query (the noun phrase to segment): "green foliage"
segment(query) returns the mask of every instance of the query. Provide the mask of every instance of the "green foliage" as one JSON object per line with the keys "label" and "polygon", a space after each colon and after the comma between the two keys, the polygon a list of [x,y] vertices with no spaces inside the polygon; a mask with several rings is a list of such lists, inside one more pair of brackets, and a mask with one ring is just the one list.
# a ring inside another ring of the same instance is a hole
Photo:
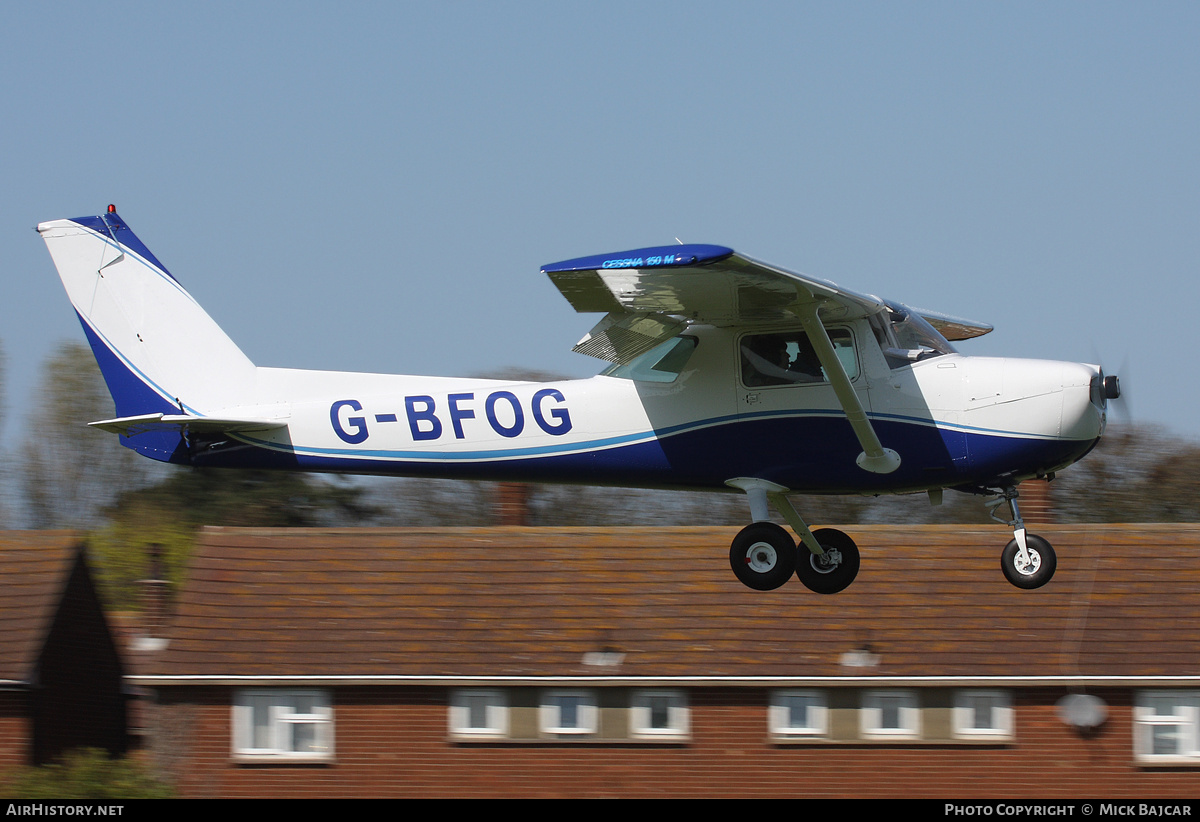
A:
{"label": "green foliage", "polygon": [[60,763],[22,769],[0,787],[9,798],[24,800],[103,800],[171,798],[173,794],[169,787],[151,777],[137,761],[128,758],[112,759],[104,750],[88,748],[69,752]]}
{"label": "green foliage", "polygon": [[[108,524],[88,535],[87,547],[105,603],[110,607],[121,609],[138,608],[140,594],[139,582],[152,577],[169,580],[176,591],[182,581],[187,561],[193,546],[197,529],[177,512],[136,501],[118,510]],[[158,545],[161,553],[161,567],[150,568],[150,545]]]}
{"label": "green foliage", "polygon": [[[198,530],[205,525],[254,527],[307,527],[361,522],[373,518],[377,510],[362,500],[362,488],[340,478],[326,479],[302,474],[224,469],[177,469],[160,483],[121,494],[106,512],[107,524],[88,535],[88,546],[106,602],[112,607],[124,608],[137,607],[140,594],[138,582],[153,575],[179,585]],[[162,568],[150,569],[150,545],[160,545]]]}

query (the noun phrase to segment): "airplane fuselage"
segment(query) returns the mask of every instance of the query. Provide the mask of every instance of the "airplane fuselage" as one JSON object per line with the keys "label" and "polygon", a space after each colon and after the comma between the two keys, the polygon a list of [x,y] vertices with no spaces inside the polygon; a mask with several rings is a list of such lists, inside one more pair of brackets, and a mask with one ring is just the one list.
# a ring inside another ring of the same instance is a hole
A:
{"label": "airplane fuselage", "polygon": [[854,464],[860,448],[828,383],[748,386],[738,368],[738,333],[714,327],[693,327],[694,352],[672,379],[638,379],[620,375],[547,382],[520,382],[257,368],[259,405],[237,410],[286,417],[287,429],[191,442],[190,449],[173,451],[170,461],[207,465],[254,466],[323,471],[686,488],[723,488],[730,477],[756,476],[804,493],[883,493],[966,486],[987,486],[1055,471],[1085,455],[1103,430],[1104,411],[1094,399],[1095,368],[1073,363],[944,355],[897,368],[889,367],[864,322],[844,326],[853,340],[858,374],[853,384],[885,444],[902,455],[901,467],[889,474],[866,473]]}

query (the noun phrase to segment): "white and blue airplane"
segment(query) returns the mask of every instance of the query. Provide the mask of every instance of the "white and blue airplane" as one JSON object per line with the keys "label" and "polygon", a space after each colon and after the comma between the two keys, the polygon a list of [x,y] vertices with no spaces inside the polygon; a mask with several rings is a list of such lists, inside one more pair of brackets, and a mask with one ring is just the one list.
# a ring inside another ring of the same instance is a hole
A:
{"label": "white and blue airplane", "polygon": [[[927,493],[935,505],[946,488],[991,495],[992,516],[1014,530],[1000,560],[1004,574],[1016,587],[1037,588],[1049,581],[1057,564],[1051,545],[1026,531],[1016,500],[1019,481],[1051,477],[1092,450],[1105,429],[1107,401],[1120,395],[1118,381],[1095,366],[1067,362],[963,356],[949,343],[985,334],[991,326],[905,306],[776,267],[720,246],[685,244],[584,257],[541,268],[576,311],[605,314],[574,350],[612,363],[595,378],[544,382],[430,377],[268,368],[252,363],[109,206],[106,214],[38,225],[115,402],[117,418],[90,423],[146,457],[184,465],[736,491],[747,494],[752,522],[734,538],[729,559],[737,579],[754,590],[775,590],[794,574],[813,592],[836,593],[854,581],[860,554],[851,537],[831,528],[811,530],[787,495]],[[773,506],[800,538],[769,520]],[[1006,502],[1012,519],[995,515]]]}

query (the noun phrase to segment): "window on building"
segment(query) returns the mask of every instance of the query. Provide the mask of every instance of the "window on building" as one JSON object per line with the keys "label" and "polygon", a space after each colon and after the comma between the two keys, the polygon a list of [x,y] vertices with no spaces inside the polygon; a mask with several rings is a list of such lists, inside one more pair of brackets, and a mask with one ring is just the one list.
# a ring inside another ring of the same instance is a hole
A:
{"label": "window on building", "polygon": [[329,692],[321,690],[247,689],[236,692],[233,709],[233,754],[238,757],[321,760],[333,758],[333,713]]}
{"label": "window on building", "polygon": [[450,710],[450,731],[452,735],[470,737],[503,737],[508,735],[508,707],[506,691],[497,689],[459,689],[452,692]]}
{"label": "window on building", "polygon": [[828,732],[826,699],[822,692],[811,690],[777,690],[772,693],[769,710],[770,730],[773,736],[792,738],[815,737],[825,736]]}
{"label": "window on building", "polygon": [[1140,759],[1152,761],[1200,762],[1200,691],[1173,691],[1140,691],[1137,696],[1135,711],[1135,754]]}
{"label": "window on building", "polygon": [[596,698],[593,691],[578,689],[562,689],[543,692],[540,708],[540,728],[543,733],[554,735],[584,735],[596,733],[598,728],[598,712]]}
{"label": "window on building", "polygon": [[920,709],[917,695],[914,691],[898,690],[872,690],[864,692],[860,715],[862,736],[871,738],[908,739],[920,737]]}
{"label": "window on building", "polygon": [[1013,731],[1011,696],[1007,691],[970,689],[956,691],[954,696],[953,715],[954,736],[961,738],[999,739],[1011,738]]}
{"label": "window on building", "polygon": [[630,706],[630,726],[633,736],[662,738],[686,736],[690,730],[689,706],[686,692],[677,690],[639,690],[632,694]]}

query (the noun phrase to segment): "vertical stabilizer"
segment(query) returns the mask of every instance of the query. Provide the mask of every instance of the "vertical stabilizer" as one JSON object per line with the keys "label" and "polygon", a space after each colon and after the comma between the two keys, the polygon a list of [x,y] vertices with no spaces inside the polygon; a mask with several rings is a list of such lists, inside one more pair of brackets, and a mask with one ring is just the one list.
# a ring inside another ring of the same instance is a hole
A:
{"label": "vertical stabilizer", "polygon": [[120,417],[158,413],[208,416],[228,408],[253,404],[256,390],[256,370],[253,364],[155,257],[112,209],[104,215],[43,223],[38,226],[88,338]]}

